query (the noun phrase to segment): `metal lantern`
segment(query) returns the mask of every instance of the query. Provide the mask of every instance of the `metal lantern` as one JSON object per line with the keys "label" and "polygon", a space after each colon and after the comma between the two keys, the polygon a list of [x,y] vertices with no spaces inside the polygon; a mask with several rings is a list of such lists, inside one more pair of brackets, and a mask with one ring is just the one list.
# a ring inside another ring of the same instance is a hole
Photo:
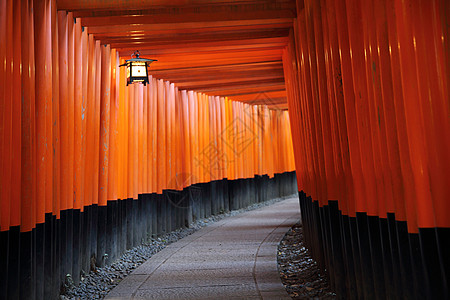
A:
{"label": "metal lantern", "polygon": [[148,65],[154,61],[158,61],[151,59],[140,58],[140,53],[138,49],[131,55],[132,59],[126,60],[125,64],[120,65],[120,67],[125,66],[127,67],[127,85],[135,82],[144,84],[144,86],[149,82],[148,75]]}

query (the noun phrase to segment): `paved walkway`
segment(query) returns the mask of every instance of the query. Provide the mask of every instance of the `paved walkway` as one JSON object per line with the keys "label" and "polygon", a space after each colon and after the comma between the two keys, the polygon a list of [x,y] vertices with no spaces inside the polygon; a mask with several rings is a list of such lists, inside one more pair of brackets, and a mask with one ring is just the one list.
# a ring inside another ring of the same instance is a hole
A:
{"label": "paved walkway", "polygon": [[293,197],[272,205],[224,219],[205,227],[193,234],[170,245],[160,252],[156,254],[124,279],[120,284],[109,293],[106,299],[262,299],[290,299],[281,282],[278,274],[276,257],[277,245],[289,228],[299,220],[300,216],[298,197]]}

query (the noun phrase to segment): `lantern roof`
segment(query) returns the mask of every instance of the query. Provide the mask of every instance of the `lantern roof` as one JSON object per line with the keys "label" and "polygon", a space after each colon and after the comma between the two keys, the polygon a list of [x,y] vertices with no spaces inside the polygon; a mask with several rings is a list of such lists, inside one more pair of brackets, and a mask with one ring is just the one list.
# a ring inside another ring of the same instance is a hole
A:
{"label": "lantern roof", "polygon": [[125,61],[128,62],[135,62],[133,61],[140,62],[151,62],[156,61],[158,60],[150,59],[142,58],[136,57],[138,58],[132,58]]}

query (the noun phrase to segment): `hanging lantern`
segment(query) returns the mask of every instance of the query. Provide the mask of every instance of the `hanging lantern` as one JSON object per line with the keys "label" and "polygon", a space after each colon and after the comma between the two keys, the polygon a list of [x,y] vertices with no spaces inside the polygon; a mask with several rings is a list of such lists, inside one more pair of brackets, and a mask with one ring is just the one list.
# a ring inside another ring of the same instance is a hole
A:
{"label": "hanging lantern", "polygon": [[157,60],[150,59],[140,58],[140,53],[138,49],[131,55],[132,59],[126,60],[125,64],[120,65],[119,67],[126,66],[127,70],[127,85],[135,82],[144,84],[144,86],[149,82],[148,75],[148,65]]}

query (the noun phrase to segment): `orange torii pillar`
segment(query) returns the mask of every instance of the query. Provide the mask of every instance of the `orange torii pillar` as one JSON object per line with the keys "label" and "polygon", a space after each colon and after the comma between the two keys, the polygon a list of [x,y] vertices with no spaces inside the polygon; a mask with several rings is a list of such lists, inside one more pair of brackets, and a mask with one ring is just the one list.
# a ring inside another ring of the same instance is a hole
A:
{"label": "orange torii pillar", "polygon": [[284,51],[283,59],[305,239],[307,244],[320,266],[327,269],[331,284],[339,298],[377,298],[445,299],[449,297],[450,261],[446,253],[450,236],[449,178],[444,170],[450,170],[449,77],[450,73],[449,30],[445,22],[450,14],[448,1],[325,0],[315,1],[297,1],[297,15],[289,44]]}

